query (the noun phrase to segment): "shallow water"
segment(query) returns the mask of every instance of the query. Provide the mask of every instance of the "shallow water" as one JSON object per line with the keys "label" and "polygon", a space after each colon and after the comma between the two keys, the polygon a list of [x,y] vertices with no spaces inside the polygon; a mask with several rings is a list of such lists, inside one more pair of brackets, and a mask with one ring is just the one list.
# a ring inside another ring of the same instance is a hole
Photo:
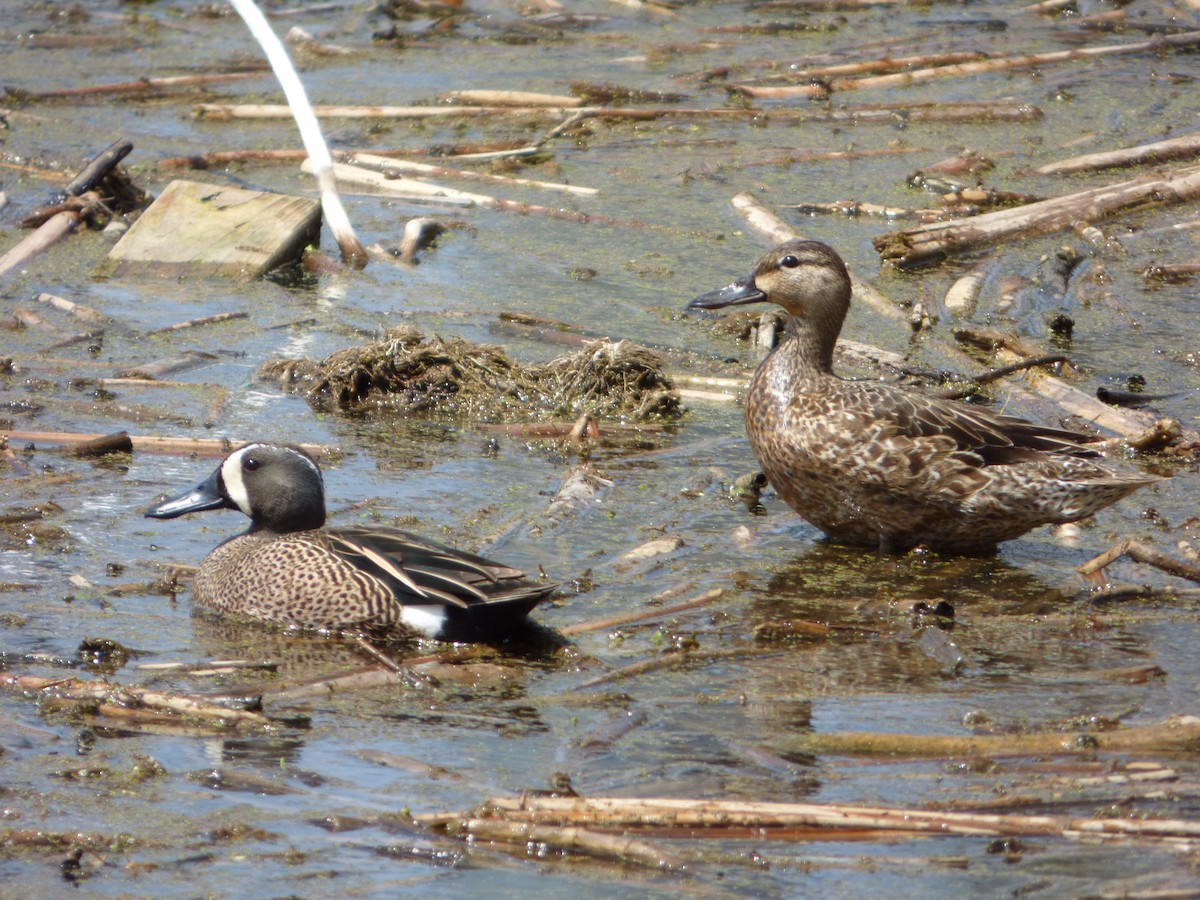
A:
{"label": "shallow water", "polygon": [[[10,674],[98,677],[68,666],[84,638],[109,638],[137,652],[112,679],[196,692],[266,692],[270,714],[308,716],[310,726],[235,736],[163,733],[55,712],[17,691],[0,692],[0,813],[5,828],[130,835],[131,847],[84,853],[76,871],[54,850],[7,847],[0,856],[0,894],[68,892],[72,878],[94,895],[343,896],[357,894],[646,896],[679,891],[766,896],[1048,891],[1055,895],[1195,887],[1191,848],[1097,846],[1035,837],[1017,858],[989,851],[988,838],[815,842],[660,839],[696,858],[689,876],[440,837],[402,825],[397,813],[471,810],[487,797],[546,789],[559,772],[583,795],[815,801],[908,806],[1034,797],[1014,811],[1191,817],[1196,773],[1190,758],[1119,756],[1118,762],[1162,760],[1181,774],[1157,796],[1122,786],[1082,787],[1070,765],[1051,783],[1047,760],[887,761],[784,753],[790,735],[841,730],[966,735],[968,713],[994,730],[1087,730],[1095,717],[1142,725],[1195,710],[1197,620],[1188,604],[1090,606],[1074,568],[1128,534],[1173,554],[1196,537],[1196,467],[1151,462],[1172,478],[1099,515],[1070,547],[1045,531],[1008,543],[994,559],[885,558],[830,546],[771,495],[761,517],[726,496],[726,486],[755,467],[736,404],[694,404],[679,426],[636,445],[597,446],[588,459],[612,485],[597,505],[538,535],[550,497],[581,459],[567,448],[490,436],[463,421],[348,420],[321,413],[253,376],[267,358],[325,355],[405,321],[428,333],[503,344],[519,360],[546,360],[561,351],[498,326],[498,311],[522,311],[712,360],[754,358],[681,311],[691,297],[742,275],[766,245],[728,204],[735,192],[753,191],[768,205],[853,199],[898,206],[932,205],[904,184],[909,173],[970,145],[997,162],[985,183],[1048,195],[1126,177],[1036,178],[1022,171],[1057,158],[1171,137],[1194,128],[1195,54],[1120,57],[841,96],[849,104],[1018,98],[1045,111],[1039,123],[834,125],[780,122],[791,104],[768,104],[768,120],[590,121],[584,134],[551,142],[552,161],[519,174],[600,188],[594,199],[465,182],[459,188],[645,223],[619,228],[480,210],[433,214],[467,221],[410,269],[374,262],[362,274],[322,275],[300,285],[91,278],[112,240],[92,232],[71,238],[0,283],[4,311],[32,307],[66,334],[81,328],[31,299],[44,290],[90,306],[140,331],[222,311],[248,311],[249,319],[157,338],[110,330],[96,355],[79,346],[41,352],[60,338],[33,329],[0,332],[0,353],[21,368],[0,383],[13,429],[284,439],[336,445],[343,454],[326,468],[333,523],[393,522],[549,575],[565,585],[562,602],[535,614],[550,629],[636,610],[670,587],[725,588],[719,602],[678,616],[498,653],[477,683],[362,691],[318,700],[272,701],[271,689],[368,662],[346,646],[192,618],[186,591],[172,598],[145,587],[170,563],[191,563],[245,524],[233,512],[158,523],[140,517],[148,504],[205,476],[216,460],[152,454],[89,463],[47,448],[18,453],[33,473],[1,472],[6,510],[55,501],[45,521],[66,533],[34,540],[13,527],[0,551],[0,645]],[[725,3],[683,6],[673,18],[597,1],[571,9],[602,20],[525,37],[512,7],[472,3],[479,18],[401,49],[370,41],[388,21],[357,6],[296,17],[320,39],[361,49],[354,58],[308,59],[304,76],[314,103],[421,104],[448,90],[487,86],[564,93],[575,80],[689,94],[688,106],[724,106],[725,94],[685,76],[728,64],[752,75],[822,53],[855,60],[951,48],[1030,53],[1142,38],[1091,32],[1001,4],[766,15]],[[1103,227],[1125,247],[1092,255],[1077,237],[1059,235],[1004,244],[971,322],[1019,329],[1033,345],[1050,347],[1038,301],[998,313],[999,279],[1033,273],[1041,256],[1066,244],[1086,255],[1065,302],[1077,324],[1069,352],[1086,391],[1141,373],[1151,393],[1196,391],[1200,301],[1192,284],[1146,286],[1145,266],[1195,257],[1189,233],[1148,233],[1193,214],[1187,205],[1130,214]],[[0,250],[21,239],[12,223],[62,185],[19,168],[25,160],[71,172],[118,136],[136,144],[127,164],[140,184],[157,193],[174,176],[308,193],[312,186],[291,164],[251,164],[198,174],[163,171],[159,158],[216,150],[297,146],[288,122],[213,122],[190,115],[194,97],[36,104],[12,111],[4,132]],[[5,85],[28,92],[213,69],[257,55],[236,17],[203,18],[190,8],[103,3],[76,21],[47,7],[7,5],[0,33]],[[895,227],[874,218],[793,219],[802,233],[834,244],[856,272],[899,303],[940,295],[974,259],[911,274],[881,268],[870,239]],[[551,119],[422,123],[326,122],[335,146],[418,148],[441,143],[537,138]],[[174,377],[195,388],[126,388],[99,400],[67,379],[100,376],[187,350],[215,353],[211,363]],[[925,341],[856,307],[845,333],[938,366],[947,320]],[[349,214],[364,241],[394,245],[418,207],[351,194]],[[586,680],[678,647],[746,651],[577,690]],[[153,673],[138,664],[231,658],[273,660],[278,670],[209,678]],[[754,628],[792,617],[860,628],[830,639],[757,645]],[[910,154],[783,166],[743,164],[811,150],[924,148]],[[734,36],[705,29],[765,20],[816,22],[813,32]],[[685,540],[677,552],[631,567],[617,561],[624,552],[663,533]],[[911,607],[942,598],[955,605],[956,621],[941,641]],[[219,101],[278,102],[270,78],[220,87]],[[1134,4],[1130,21],[1195,25],[1196,13]],[[38,33],[114,38],[112,45],[40,50]],[[1110,570],[1118,580],[1162,586],[1171,578],[1125,561]],[[1138,684],[1094,673],[1153,663],[1167,674]],[[1195,397],[1162,402],[1162,412],[1196,428]],[[416,760],[417,770],[379,763],[372,750]]]}

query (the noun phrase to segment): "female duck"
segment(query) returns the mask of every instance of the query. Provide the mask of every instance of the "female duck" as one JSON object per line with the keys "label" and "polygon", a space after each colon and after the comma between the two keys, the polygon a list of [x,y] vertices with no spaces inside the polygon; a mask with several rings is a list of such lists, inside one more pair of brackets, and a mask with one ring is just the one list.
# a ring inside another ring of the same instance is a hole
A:
{"label": "female duck", "polygon": [[823,242],[793,240],[763,255],[752,273],[719,290],[694,298],[688,309],[712,309],[759,302],[777,303],[789,316],[789,335],[754,373],[745,405],[749,439],[769,482],[790,506],[835,541],[900,553],[921,544],[942,551],[980,552],[1044,524],[1070,522],[1093,514],[1158,478],[1149,475],[1115,473],[1089,459],[1100,455],[1086,445],[1102,438],[1064,429],[1040,426],[1022,419],[876,382],[844,381],[832,372],[834,347],[850,304],[851,280],[841,257]]}
{"label": "female duck", "polygon": [[322,474],[315,460],[298,447],[277,443],[251,443],[231,453],[207,480],[176,498],[159,503],[144,515],[167,520],[193,511],[233,508],[251,517],[249,530],[220,544],[203,559],[193,585],[193,599],[200,606],[217,612],[307,628],[409,631],[425,637],[485,639],[520,623],[529,611],[556,590],[554,585],[532,583],[517,570],[396,529],[352,527],[324,529],[326,514]]}

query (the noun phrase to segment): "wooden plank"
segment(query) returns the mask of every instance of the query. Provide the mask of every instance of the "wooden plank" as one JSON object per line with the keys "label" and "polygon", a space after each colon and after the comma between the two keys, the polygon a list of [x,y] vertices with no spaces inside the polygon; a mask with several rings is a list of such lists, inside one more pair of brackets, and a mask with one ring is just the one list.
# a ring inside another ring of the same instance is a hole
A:
{"label": "wooden plank", "polygon": [[168,277],[216,275],[252,279],[300,255],[306,245],[319,241],[321,214],[319,203],[313,199],[197,182],[177,180],[171,183],[115,246],[95,274],[102,276],[145,274]]}

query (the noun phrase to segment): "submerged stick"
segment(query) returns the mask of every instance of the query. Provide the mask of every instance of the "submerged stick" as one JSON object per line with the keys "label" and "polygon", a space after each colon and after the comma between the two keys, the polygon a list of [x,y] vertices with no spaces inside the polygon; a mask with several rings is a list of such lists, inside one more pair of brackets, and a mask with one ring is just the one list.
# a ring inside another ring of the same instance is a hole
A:
{"label": "submerged stick", "polygon": [[571,625],[558,629],[558,633],[563,636],[570,636],[618,627],[652,620],[701,607],[720,599],[726,592],[721,588],[712,588],[693,597],[670,606],[644,609],[626,614]]}
{"label": "submerged stick", "polygon": [[442,830],[478,841],[492,841],[522,845],[544,844],[551,848],[661,870],[681,870],[685,867],[683,861],[674,855],[646,841],[621,835],[608,834],[571,826],[562,827],[520,822],[508,822],[495,818],[465,818],[460,821],[444,825]]}
{"label": "submerged stick", "polygon": [[233,73],[217,73],[202,75],[178,76],[140,79],[135,81],[104,84],[39,92],[22,93],[22,99],[40,101],[106,94],[137,93],[145,93],[182,87],[246,80],[263,77],[264,72],[237,72]]}

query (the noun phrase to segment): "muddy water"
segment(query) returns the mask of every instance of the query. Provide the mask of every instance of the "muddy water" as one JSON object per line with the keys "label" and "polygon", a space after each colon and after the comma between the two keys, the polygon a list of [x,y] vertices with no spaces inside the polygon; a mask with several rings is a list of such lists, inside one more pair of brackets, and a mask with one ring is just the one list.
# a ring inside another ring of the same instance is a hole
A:
{"label": "muddy water", "polygon": [[[561,602],[536,616],[549,629],[639,609],[662,590],[724,588],[717,604],[655,622],[504,650],[465,682],[273,703],[271,689],[363,664],[356,651],[313,638],[275,635],[193,619],[186,591],[173,598],[147,588],[168,563],[192,563],[244,524],[231,512],[160,524],[140,517],[146,504],[207,474],[214,460],[148,454],[90,463],[44,448],[18,454],[31,473],[3,472],[5,511],[55,502],[39,536],[12,525],[0,553],[0,644],[9,673],[94,677],[75,655],[84,638],[109,638],[136,652],[108,675],[119,681],[194,692],[268,692],[268,712],[308,720],[268,735],[183,734],[56,712],[13,690],[0,694],[0,806],[6,830],[98,833],[112,842],[75,859],[51,848],[8,846],[0,857],[0,892],[147,895],[550,894],[639,895],[697,887],[714,894],[956,894],[1040,889],[1058,895],[1194,887],[1191,851],[1029,839],[1019,855],[996,853],[986,837],[893,842],[661,841],[691,859],[695,877],[437,837],[405,826],[398,813],[472,809],[489,795],[544,789],[562,772],[581,794],[971,806],[1026,796],[1011,812],[1194,816],[1196,770],[1188,758],[915,762],[779,754],[793,734],[867,730],[956,735],[978,730],[1086,730],[1108,720],[1136,726],[1195,711],[1197,626],[1190,606],[1166,602],[1097,608],[1080,599],[1076,566],[1128,534],[1175,554],[1194,537],[1198,490],[1194,466],[1142,461],[1173,478],[1098,516],[1072,546],[1035,532],[985,560],[878,557],[832,547],[770,495],[760,517],[726,495],[727,484],[755,468],[736,404],[694,404],[679,426],[635,444],[594,447],[587,458],[613,485],[591,509],[538,533],[551,494],[581,460],[576,450],[488,436],[464,422],[340,420],[253,378],[267,358],[324,355],[406,321],[429,333],[502,343],[518,359],[545,360],[560,350],[497,326],[500,310],[531,312],[602,333],[699,354],[688,367],[728,371],[727,357],[751,365],[754,356],[681,311],[689,298],[741,275],[766,245],[729,206],[732,194],[751,190],[768,205],[852,199],[892,206],[933,205],[904,184],[909,173],[969,146],[996,160],[987,184],[1046,195],[1121,177],[1039,178],[1021,173],[1050,160],[1173,136],[1194,128],[1194,55],[1134,56],[845,95],[844,104],[1015,98],[1043,109],[1042,120],[1018,125],[795,124],[781,102],[761,121],[595,122],[551,144],[552,160],[523,174],[600,188],[593,199],[498,187],[496,195],[643,223],[621,228],[473,209],[446,216],[466,222],[412,269],[374,263],[363,274],[325,275],[292,285],[91,278],[112,240],[90,232],[63,243],[0,284],[5,312],[29,306],[67,334],[80,328],[31,300],[44,290],[96,308],[121,323],[99,346],[43,350],[62,336],[31,329],[0,332],[1,350],[20,370],[3,380],[4,420],[16,429],[301,440],[341,448],[326,477],[334,523],[396,523],[548,573],[565,585]],[[315,103],[417,104],[453,89],[495,87],[563,93],[576,80],[690,95],[681,105],[723,107],[724,91],[690,76],[731,65],[736,77],[759,77],[809,58],[848,60],[956,49],[1030,53],[1141,39],[1140,31],[1106,34],[995,3],[890,11],[754,13],[737,4],[686,6],[672,16],[597,2],[570,11],[595,19],[536,29],[503,4],[477,3],[455,31],[434,32],[427,17],[400,24],[406,47],[371,41],[390,21],[353,6],[275,21],[359,51],[350,57],[305,57],[305,79]],[[1188,206],[1134,213],[1105,227],[1122,246],[1095,253],[1065,234],[1005,245],[970,322],[1017,329],[1035,346],[1050,347],[1043,316],[1058,307],[1028,294],[1011,310],[997,307],[1001,278],[1033,275],[1040,257],[1066,243],[1087,257],[1063,303],[1077,323],[1069,351],[1087,391],[1141,374],[1154,394],[1199,389],[1200,304],[1193,285],[1147,286],[1143,268],[1195,257],[1189,234],[1156,231],[1195,212]],[[136,144],[128,163],[139,183],[157,192],[173,177],[157,160],[195,152],[296,146],[286,122],[216,122],[192,117],[196,99],[277,102],[268,78],[167,100],[35,104],[11,113],[3,140],[3,250],[20,239],[12,223],[61,185],[33,170],[71,171],[118,136]],[[196,6],[94,4],[82,14],[7,3],[2,30],[4,85],[31,92],[217,69],[256,55],[236,17],[206,18]],[[893,226],[867,217],[793,219],[801,232],[837,246],[854,270],[899,303],[940,295],[975,259],[914,274],[881,269],[870,240]],[[332,120],[325,128],[335,146],[421,148],[439,143],[536,139],[551,120],[378,123]],[[186,350],[213,353],[210,363],[177,376],[193,388],[122,388],[112,397],[69,387],[72,376],[101,376]],[[941,321],[931,341],[855,308],[845,333],[939,366],[936,345],[956,323]],[[364,241],[394,245],[418,207],[351,194],[349,212]],[[1166,761],[1180,774],[1157,793],[1079,781],[1113,764]],[[294,192],[311,189],[292,165],[250,164],[188,177]],[[586,680],[677,648],[745,652],[578,689]],[[273,661],[275,671],[211,677],[159,673],[140,664],[232,658]],[[858,627],[832,639],[758,644],[756,626],[799,618]],[[913,153],[818,163],[748,165],[806,151],[891,148]],[[143,330],[230,310],[250,318],[168,337],[137,337]],[[1131,23],[1195,26],[1195,13],[1153,4],[1127,9]],[[685,541],[675,553],[630,567],[619,556],[664,533]],[[911,613],[915,601],[953,603],[955,626],[943,632]],[[775,20],[814,28],[763,36],[711,29]],[[1160,586],[1171,580],[1145,567],[1118,563],[1117,579]],[[1166,675],[1133,684],[1101,673],[1153,663]],[[1196,426],[1194,397],[1162,402],[1161,411]]]}

